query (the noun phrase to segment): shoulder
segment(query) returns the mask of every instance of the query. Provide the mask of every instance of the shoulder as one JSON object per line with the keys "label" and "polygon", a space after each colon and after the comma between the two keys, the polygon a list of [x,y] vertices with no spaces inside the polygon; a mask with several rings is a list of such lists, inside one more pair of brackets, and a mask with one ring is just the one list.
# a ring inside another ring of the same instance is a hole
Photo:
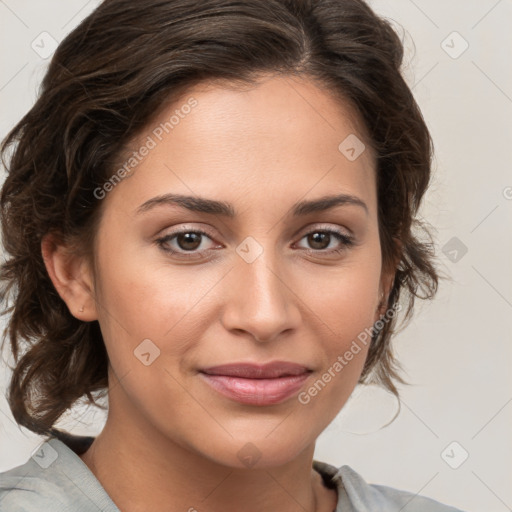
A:
{"label": "shoulder", "polygon": [[[32,512],[46,510],[64,511],[70,504],[66,495],[66,488],[62,479],[62,474],[57,470],[55,462],[59,455],[51,445],[45,443],[27,462],[6,472],[0,473],[0,510],[6,510],[14,512],[20,511]],[[61,461],[59,465],[61,470],[66,468]]]}
{"label": "shoulder", "polygon": [[61,512],[72,510],[79,512],[85,512],[101,510],[112,512],[118,512],[118,510],[88,468],[74,452],[58,439],[51,439],[42,444],[39,448],[26,463],[0,474],[0,510],[5,510],[11,512],[40,512],[44,511]]}
{"label": "shoulder", "polygon": [[369,484],[357,473],[353,469],[348,466],[343,466],[338,470],[347,493],[351,499],[364,505],[370,510],[399,510],[407,506],[407,510],[411,512],[461,512],[460,510],[426,497],[409,492],[381,485]]}
{"label": "shoulder", "polygon": [[314,461],[314,467],[328,477],[338,490],[338,510],[349,510],[355,512],[382,512],[402,510],[409,512],[462,512],[461,510],[441,503],[435,500],[406,491],[400,490],[386,486],[371,484],[367,483],[362,476],[346,465],[338,468],[322,462]]}

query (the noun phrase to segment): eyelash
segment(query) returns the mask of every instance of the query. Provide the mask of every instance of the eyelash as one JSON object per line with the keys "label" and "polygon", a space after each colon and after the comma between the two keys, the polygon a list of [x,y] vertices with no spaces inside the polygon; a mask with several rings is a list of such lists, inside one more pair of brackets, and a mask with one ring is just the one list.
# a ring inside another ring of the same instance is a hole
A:
{"label": "eyelash", "polygon": [[[303,249],[309,254],[320,255],[318,254],[329,255],[334,255],[342,253],[355,244],[354,237],[345,233],[332,229],[333,228],[325,229],[318,228],[304,234],[300,240],[314,233],[327,233],[334,236],[338,241],[342,243],[342,248],[326,250],[318,249]],[[156,239],[157,245],[164,251],[173,255],[177,255],[184,258],[197,258],[202,253],[198,252],[182,252],[173,250],[166,247],[167,243],[179,235],[190,233],[199,234],[207,237],[211,239],[212,237],[207,233],[200,229],[186,229],[168,234],[163,237]]]}

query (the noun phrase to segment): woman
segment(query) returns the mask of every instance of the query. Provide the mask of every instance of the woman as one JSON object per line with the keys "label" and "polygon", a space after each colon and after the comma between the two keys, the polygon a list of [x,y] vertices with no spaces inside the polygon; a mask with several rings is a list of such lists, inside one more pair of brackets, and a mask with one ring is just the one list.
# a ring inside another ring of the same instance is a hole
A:
{"label": "woman", "polygon": [[[407,492],[369,484],[348,466],[334,467],[313,459],[316,439],[343,407],[357,383],[377,382],[396,394],[400,377],[390,342],[402,304],[409,318],[415,297],[433,298],[438,280],[430,244],[421,243],[413,231],[415,216],[429,182],[432,146],[425,122],[400,72],[403,48],[395,32],[361,0],[130,1],[106,0],[59,45],[44,80],[39,100],[3,142],[3,155],[15,144],[1,196],[3,240],[8,257],[2,268],[3,296],[11,299],[8,334],[16,361],[8,398],[15,421],[48,439],[27,463],[0,476],[0,505],[4,510],[299,511],[385,510],[446,511],[455,509]],[[105,427],[96,438],[73,436],[54,427],[57,421],[79,398],[108,390],[109,407]]]}

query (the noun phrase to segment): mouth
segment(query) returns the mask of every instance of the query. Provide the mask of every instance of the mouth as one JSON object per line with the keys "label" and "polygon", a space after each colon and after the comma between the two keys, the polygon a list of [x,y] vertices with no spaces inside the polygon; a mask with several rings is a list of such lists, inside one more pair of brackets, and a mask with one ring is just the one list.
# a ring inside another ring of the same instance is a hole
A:
{"label": "mouth", "polygon": [[210,367],[202,370],[200,372],[209,375],[239,377],[249,379],[271,379],[283,377],[301,375],[312,370],[305,366],[296,363],[280,361],[276,361],[265,364],[245,363],[233,363]]}
{"label": "mouth", "polygon": [[200,371],[199,375],[209,386],[222,395],[240,403],[260,406],[278,404],[290,398],[298,392],[313,371],[307,367],[296,363],[276,361],[262,365],[251,363],[234,363],[206,368]]}

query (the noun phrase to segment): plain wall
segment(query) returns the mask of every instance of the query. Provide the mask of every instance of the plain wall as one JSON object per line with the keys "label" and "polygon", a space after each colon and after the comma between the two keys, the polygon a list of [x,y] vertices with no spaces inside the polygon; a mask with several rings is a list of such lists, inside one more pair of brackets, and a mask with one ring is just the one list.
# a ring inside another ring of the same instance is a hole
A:
{"label": "plain wall", "polygon": [[[434,180],[420,215],[433,225],[441,269],[453,279],[442,282],[435,301],[418,307],[413,322],[395,338],[395,347],[411,385],[401,389],[402,411],[390,426],[382,428],[392,417],[398,404],[387,394],[377,389],[356,389],[348,404],[317,441],[315,458],[339,466],[348,464],[369,481],[419,493],[468,511],[504,512],[512,509],[512,435],[512,379],[510,370],[512,357],[512,235],[512,65],[512,2],[491,0],[373,0],[373,9],[393,20],[400,31],[405,28],[406,58],[405,72],[433,136],[436,152]],[[98,5],[98,1],[74,0],[6,0],[0,3],[0,100],[1,104],[0,133],[1,138],[32,105],[48,62],[39,56],[31,46],[34,40],[42,52],[50,48],[50,38],[39,35],[46,31],[58,42]],[[42,439],[15,425],[4,397],[8,374],[4,363],[0,371],[0,471],[24,463]],[[65,425],[74,432],[96,434],[101,430],[102,414],[76,409]]]}

